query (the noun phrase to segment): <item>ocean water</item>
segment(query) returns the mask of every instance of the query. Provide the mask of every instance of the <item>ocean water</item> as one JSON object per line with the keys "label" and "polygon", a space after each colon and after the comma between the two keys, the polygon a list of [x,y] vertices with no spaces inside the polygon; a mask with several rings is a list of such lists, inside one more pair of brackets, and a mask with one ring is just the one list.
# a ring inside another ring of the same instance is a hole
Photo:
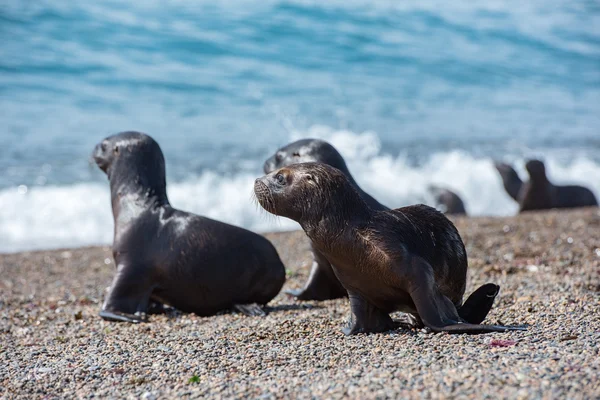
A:
{"label": "ocean water", "polygon": [[430,182],[451,188],[462,197],[470,215],[511,215],[518,206],[504,193],[492,161],[501,160],[514,163],[522,175],[525,158],[540,157],[546,161],[550,178],[556,183],[584,183],[600,196],[600,3],[594,1],[358,1],[176,1],[96,2],[0,0],[0,252],[111,243],[112,223],[107,178],[88,161],[94,145],[107,135],[128,129],[150,133],[162,146],[167,161],[168,191],[173,206],[261,231],[297,229],[296,223],[267,216],[252,202],[252,182],[261,172],[263,160],[285,143],[303,137],[319,137],[331,141],[344,156],[359,185],[389,207],[432,201],[426,190]]}

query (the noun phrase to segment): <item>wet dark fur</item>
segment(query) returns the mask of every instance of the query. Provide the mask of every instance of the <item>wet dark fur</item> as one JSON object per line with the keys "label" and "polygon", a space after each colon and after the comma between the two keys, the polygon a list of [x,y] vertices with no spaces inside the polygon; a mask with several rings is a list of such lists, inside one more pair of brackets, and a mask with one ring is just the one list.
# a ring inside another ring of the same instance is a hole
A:
{"label": "wet dark fur", "polygon": [[285,280],[285,269],[275,249],[267,239],[244,229],[175,209],[169,203],[166,192],[165,169],[163,154],[158,144],[150,136],[135,132],[124,132],[107,138],[96,146],[93,156],[97,164],[109,177],[115,226],[113,250],[117,271],[100,315],[109,320],[136,322],[143,320],[151,302],[168,304],[182,311],[205,315],[211,315],[223,310],[252,303],[265,304],[278,294]]}
{"label": "wet dark fur", "polygon": [[[436,331],[481,333],[511,329],[507,327],[477,325],[474,316],[483,320],[490,309],[499,287],[490,283],[477,290],[474,298],[469,298],[466,314],[460,312],[466,283],[467,259],[464,245],[454,225],[443,214],[432,208],[424,205],[406,207],[394,210],[377,210],[370,208],[342,172],[325,164],[307,163],[288,166],[257,180],[255,184],[257,199],[269,211],[298,221],[317,249],[331,261],[335,274],[349,293],[352,311],[351,323],[344,331],[348,334],[389,330],[395,326],[388,314],[393,311],[402,311],[412,314],[416,326],[424,325]],[[269,202],[265,201],[269,192]]]}

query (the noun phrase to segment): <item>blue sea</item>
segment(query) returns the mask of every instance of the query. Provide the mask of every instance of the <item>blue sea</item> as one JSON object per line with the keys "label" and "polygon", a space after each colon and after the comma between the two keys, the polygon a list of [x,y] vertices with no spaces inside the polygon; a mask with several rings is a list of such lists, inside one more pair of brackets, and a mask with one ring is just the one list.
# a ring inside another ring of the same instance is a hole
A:
{"label": "blue sea", "polygon": [[252,201],[252,182],[261,172],[263,161],[280,146],[300,137],[319,137],[330,141],[344,156],[359,185],[389,207],[432,201],[425,188],[432,183],[451,188],[463,198],[470,215],[512,215],[518,206],[504,193],[492,160],[513,162],[522,175],[525,158],[540,157],[546,161],[549,177],[556,183],[584,183],[600,197],[600,4],[596,1],[374,1],[360,0],[330,1],[155,1],[0,0],[0,252],[111,243],[113,226],[106,177],[88,161],[94,145],[109,134],[133,129],[151,134],[161,145],[167,161],[168,189],[173,206],[260,231],[297,229],[296,223],[266,216]]}

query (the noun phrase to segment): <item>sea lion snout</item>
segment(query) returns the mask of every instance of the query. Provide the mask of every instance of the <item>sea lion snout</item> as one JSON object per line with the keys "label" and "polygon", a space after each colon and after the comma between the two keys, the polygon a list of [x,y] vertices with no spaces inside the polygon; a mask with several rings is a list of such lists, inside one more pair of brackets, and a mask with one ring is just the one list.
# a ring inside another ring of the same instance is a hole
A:
{"label": "sea lion snout", "polygon": [[275,214],[274,200],[269,186],[268,176],[264,176],[256,179],[254,185],[254,192],[257,199],[260,205],[267,211],[271,213]]}
{"label": "sea lion snout", "polygon": [[93,151],[91,157],[96,164],[102,171],[106,172],[110,163],[110,161],[107,156],[106,152],[107,148],[107,143],[105,139],[95,146]]}

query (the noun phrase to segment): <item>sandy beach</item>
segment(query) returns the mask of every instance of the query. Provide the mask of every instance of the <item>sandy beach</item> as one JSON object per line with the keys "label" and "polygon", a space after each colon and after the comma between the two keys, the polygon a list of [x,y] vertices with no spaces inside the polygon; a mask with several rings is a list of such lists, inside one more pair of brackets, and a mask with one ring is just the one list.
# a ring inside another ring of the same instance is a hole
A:
{"label": "sandy beach", "polygon": [[[347,299],[319,302],[299,302],[282,292],[269,304],[267,317],[250,318],[233,312],[206,318],[175,312],[151,316],[149,323],[134,325],[105,322],[97,316],[105,291],[115,271],[109,246],[0,255],[0,398],[55,398],[114,397],[151,399],[176,397],[329,398],[555,398],[600,398],[600,210],[595,208],[568,211],[550,211],[505,218],[454,218],[468,251],[470,268],[467,293],[487,281],[501,284],[501,291],[486,323],[530,326],[526,332],[474,335],[451,335],[402,330],[386,333],[345,337],[340,331],[349,311]],[[309,272],[310,254],[304,233],[298,232],[265,234],[273,241],[289,273],[283,290],[302,286]]]}

